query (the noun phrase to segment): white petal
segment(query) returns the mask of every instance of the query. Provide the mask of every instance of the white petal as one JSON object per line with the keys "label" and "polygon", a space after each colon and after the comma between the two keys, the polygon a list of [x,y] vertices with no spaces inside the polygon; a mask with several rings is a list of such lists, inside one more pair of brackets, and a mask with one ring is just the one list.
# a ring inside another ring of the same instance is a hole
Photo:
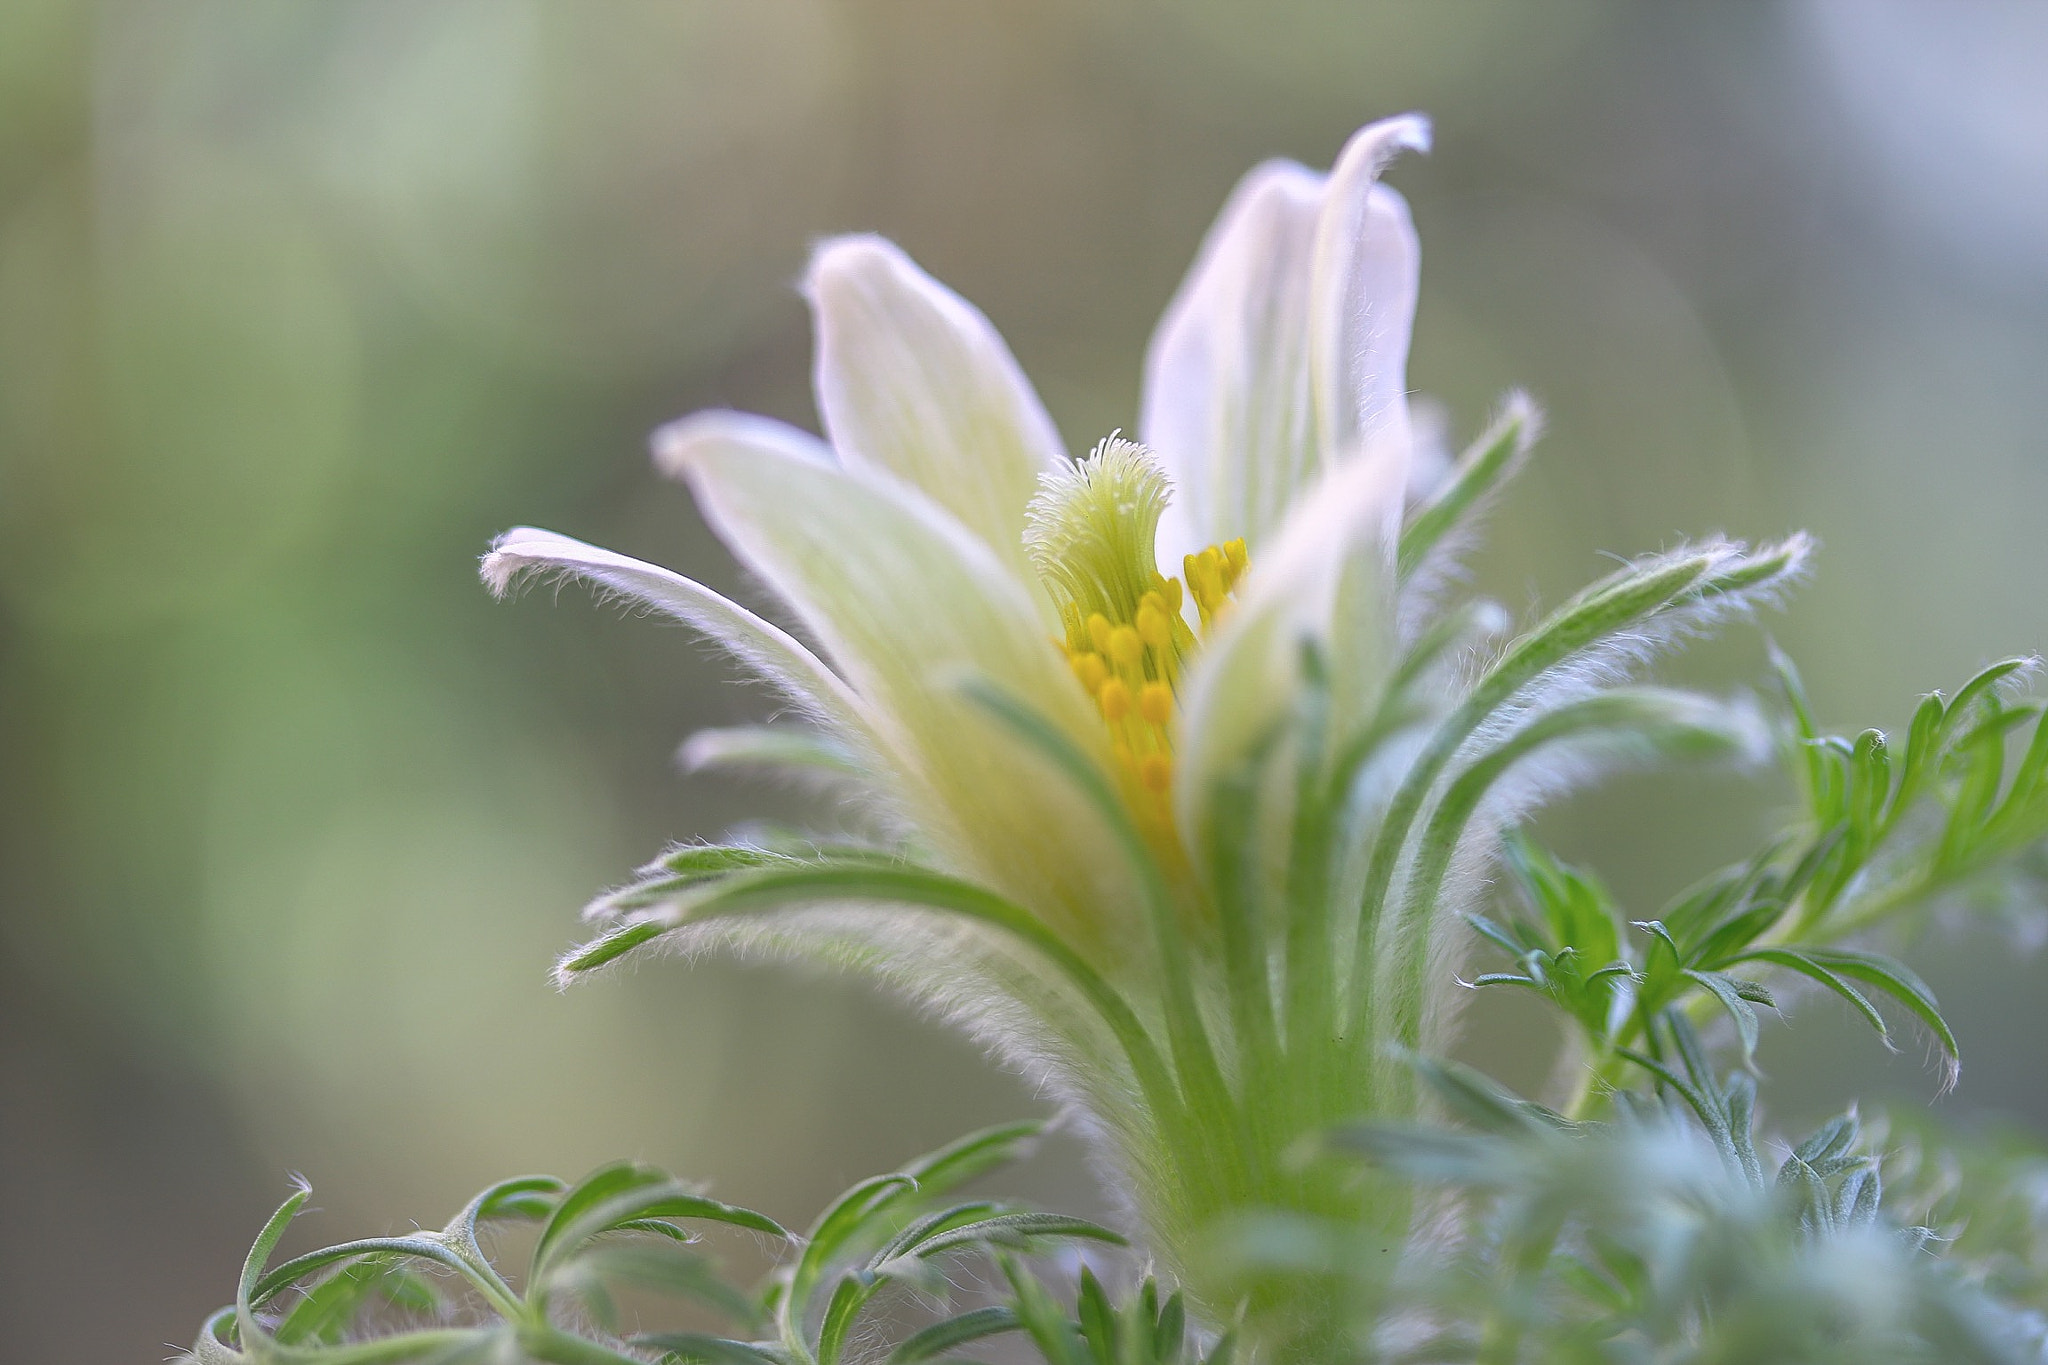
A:
{"label": "white petal", "polygon": [[687,479],[707,520],[746,565],[789,604],[865,702],[885,721],[892,765],[875,780],[894,785],[905,810],[955,867],[1031,907],[1077,946],[1123,945],[1136,926],[1114,922],[1117,910],[1132,904],[1129,876],[1096,816],[1059,776],[960,693],[960,681],[984,676],[1037,708],[1080,749],[1107,764],[1105,730],[1042,626],[1031,597],[990,548],[920,494],[893,480],[812,462],[761,436],[761,423],[708,412],[667,427],[658,444],[663,466]]}
{"label": "white petal", "polygon": [[1310,640],[1322,648],[1329,672],[1332,739],[1339,743],[1356,730],[1377,701],[1395,657],[1395,535],[1404,492],[1398,462],[1378,457],[1348,461],[1329,472],[1297,503],[1266,556],[1253,562],[1234,603],[1196,658],[1187,683],[1174,798],[1184,832],[1203,839],[1210,793],[1219,780],[1229,777],[1295,704],[1301,684],[1301,645]]}
{"label": "white petal", "polygon": [[1168,572],[1178,573],[1179,555],[1242,535],[1258,549],[1316,463],[1307,351],[1310,274],[1324,178],[1292,162],[1273,161],[1254,169],[1235,188],[1153,336],[1147,357],[1140,439],[1160,454],[1176,484],[1176,501],[1160,551]]}
{"label": "white petal", "polygon": [[481,575],[493,592],[503,597],[518,580],[529,575],[560,575],[578,578],[681,621],[715,640],[755,673],[769,681],[810,716],[850,742],[867,748],[871,726],[863,704],[823,662],[785,631],[701,584],[661,567],[544,530],[519,526],[499,536],[481,562]]}
{"label": "white petal", "polygon": [[815,252],[806,282],[816,329],[815,395],[827,435],[846,466],[887,472],[917,488],[982,538],[1028,584],[1035,583],[1021,550],[1024,510],[1041,472],[1066,462],[1058,432],[999,334],[980,311],[922,271],[898,247],[876,236],[834,238]]}
{"label": "white petal", "polygon": [[1353,135],[1332,170],[1315,236],[1309,346],[1318,438],[1324,464],[1356,456],[1370,446],[1404,462],[1407,449],[1405,370],[1419,278],[1419,249],[1405,200],[1376,180],[1388,162],[1402,149],[1428,150],[1430,129],[1425,119],[1412,113],[1372,124]]}

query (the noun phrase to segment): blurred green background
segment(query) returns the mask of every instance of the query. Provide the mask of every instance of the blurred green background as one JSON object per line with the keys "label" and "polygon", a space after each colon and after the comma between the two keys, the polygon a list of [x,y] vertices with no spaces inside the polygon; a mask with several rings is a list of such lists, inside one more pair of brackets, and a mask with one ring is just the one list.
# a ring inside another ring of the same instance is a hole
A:
{"label": "blurred green background", "polygon": [[[474,561],[496,530],[530,520],[744,589],[679,492],[648,471],[643,437],[658,421],[716,402],[810,423],[807,322],[791,284],[821,233],[882,230],[995,318],[1077,450],[1132,420],[1146,334],[1235,176],[1272,153],[1324,165],[1356,123],[1414,106],[1436,116],[1438,153],[1398,166],[1425,243],[1412,380],[1469,436],[1504,387],[1527,384],[1553,415],[1543,454],[1501,514],[1479,578],[1513,607],[1555,598],[1624,554],[1713,528],[1756,537],[1809,526],[1825,543],[1817,579],[1770,628],[1802,659],[1826,724],[1896,726],[1917,694],[2048,637],[2048,9],[2039,4],[1229,3],[384,0],[298,5],[9,1],[0,7],[0,1273],[0,1357],[96,1364],[160,1358],[231,1292],[234,1266],[293,1168],[315,1179],[328,1239],[439,1220],[489,1178],[634,1154],[713,1179],[722,1193],[798,1219],[841,1183],[967,1128],[1044,1103],[949,1036],[851,983],[770,966],[670,963],[561,996],[544,979],[583,899],[671,839],[793,807],[786,794],[680,777],[670,755],[689,729],[757,716],[765,703],[679,630],[543,592],[503,607],[476,585]],[[1547,833],[1641,906],[1750,845],[1783,793],[1701,778],[1628,782],[1547,814]],[[1940,1110],[2048,1126],[2041,963],[1980,929],[1919,951],[1965,1045],[1965,1081]],[[1862,1090],[1927,1101],[1932,1073],[1815,1000],[1765,1042],[1773,1114],[1797,1123]],[[1519,1081],[1541,1080],[1530,1019],[1492,1011],[1471,1046]],[[1758,681],[1759,637],[1743,630],[1680,669],[1698,680]],[[1079,1157],[1055,1150],[1021,1188],[1086,1209],[1095,1200]]]}

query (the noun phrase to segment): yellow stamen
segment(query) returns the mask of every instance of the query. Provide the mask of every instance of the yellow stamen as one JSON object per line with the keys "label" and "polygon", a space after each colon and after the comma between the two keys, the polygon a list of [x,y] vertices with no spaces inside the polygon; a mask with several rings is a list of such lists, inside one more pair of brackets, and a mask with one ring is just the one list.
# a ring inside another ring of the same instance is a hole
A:
{"label": "yellow stamen", "polygon": [[1092,696],[1099,691],[1108,675],[1107,666],[1100,654],[1084,651],[1070,655],[1070,666],[1085,690]]}
{"label": "yellow stamen", "polygon": [[1136,633],[1146,645],[1161,650],[1168,648],[1171,642],[1171,632],[1164,612],[1154,609],[1149,603],[1140,607],[1135,620]]}
{"label": "yellow stamen", "polygon": [[1056,607],[1065,638],[1058,642],[1078,683],[1093,699],[1103,718],[1121,779],[1147,828],[1170,833],[1172,818],[1165,796],[1171,786],[1173,727],[1177,691],[1186,660],[1204,633],[1225,609],[1248,566],[1247,545],[1240,539],[1209,546],[1184,558],[1182,578],[1162,576],[1155,563],[1157,527],[1171,489],[1156,458],[1141,446],[1113,437],[1071,468],[1045,477],[1028,510],[1024,545]]}
{"label": "yellow stamen", "polygon": [[1151,725],[1164,727],[1171,717],[1173,704],[1172,690],[1163,682],[1149,682],[1140,690],[1138,705],[1140,715]]}
{"label": "yellow stamen", "polygon": [[1132,702],[1130,689],[1121,678],[1110,677],[1101,684],[1097,697],[1104,718],[1113,725],[1121,722],[1130,713]]}

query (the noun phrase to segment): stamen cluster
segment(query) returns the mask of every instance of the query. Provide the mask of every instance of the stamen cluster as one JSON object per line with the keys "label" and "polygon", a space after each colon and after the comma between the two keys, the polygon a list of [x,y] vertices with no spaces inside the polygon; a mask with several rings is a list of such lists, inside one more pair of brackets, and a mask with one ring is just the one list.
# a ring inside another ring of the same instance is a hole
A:
{"label": "stamen cluster", "polygon": [[1054,641],[1109,728],[1115,759],[1131,786],[1147,794],[1162,816],[1172,773],[1172,724],[1183,663],[1197,639],[1182,612],[1191,598],[1204,631],[1222,611],[1248,562],[1242,539],[1183,557],[1184,580],[1159,573],[1153,551],[1159,520],[1170,498],[1169,484],[1154,455],[1143,446],[1112,434],[1072,469],[1044,476],[1027,512],[1026,548],[1060,613],[1064,633]]}

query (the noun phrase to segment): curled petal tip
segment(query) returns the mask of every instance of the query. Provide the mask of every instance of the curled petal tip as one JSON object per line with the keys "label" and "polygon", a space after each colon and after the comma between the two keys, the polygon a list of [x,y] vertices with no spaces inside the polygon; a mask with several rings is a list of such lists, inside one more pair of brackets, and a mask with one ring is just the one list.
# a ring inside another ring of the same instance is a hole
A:
{"label": "curled petal tip", "polygon": [[480,558],[479,575],[493,596],[503,599],[509,595],[521,573],[535,565],[527,549],[552,534],[522,525],[503,532],[492,541],[489,550]]}
{"label": "curled petal tip", "polygon": [[1395,144],[1402,148],[1424,154],[1432,151],[1433,127],[1428,116],[1418,111],[1411,111],[1384,121]]}
{"label": "curled petal tip", "polygon": [[814,244],[801,287],[804,297],[816,304],[822,292],[850,273],[864,269],[885,268],[915,268],[901,248],[887,238],[871,233],[853,233],[822,238]]}
{"label": "curled petal tip", "polygon": [[1359,176],[1370,183],[1403,150],[1427,154],[1432,146],[1432,129],[1428,118],[1420,113],[1410,112],[1365,125],[1354,133],[1343,148],[1332,171],[1332,179],[1349,180]]}

